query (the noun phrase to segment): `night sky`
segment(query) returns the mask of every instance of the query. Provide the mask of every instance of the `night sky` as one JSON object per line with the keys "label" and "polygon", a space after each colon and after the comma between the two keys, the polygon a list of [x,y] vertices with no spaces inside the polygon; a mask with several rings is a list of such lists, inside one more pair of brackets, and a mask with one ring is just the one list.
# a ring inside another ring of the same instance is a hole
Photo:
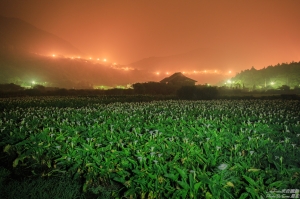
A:
{"label": "night sky", "polygon": [[154,56],[159,57],[174,55],[187,52],[201,48],[206,48],[224,52],[228,55],[235,57],[232,62],[233,67],[244,69],[253,66],[257,69],[270,65],[285,62],[300,61],[300,0],[253,0],[249,1],[237,0],[204,1],[196,0],[84,0],[0,0],[0,15],[7,17],[14,17],[19,18],[39,28],[54,34],[66,40],[83,52],[92,57],[103,57],[116,63],[127,64],[146,58]]}

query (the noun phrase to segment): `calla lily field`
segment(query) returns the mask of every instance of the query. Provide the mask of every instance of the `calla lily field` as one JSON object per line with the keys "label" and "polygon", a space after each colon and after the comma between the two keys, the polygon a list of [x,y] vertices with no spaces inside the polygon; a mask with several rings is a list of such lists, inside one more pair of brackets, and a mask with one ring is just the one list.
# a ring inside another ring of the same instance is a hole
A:
{"label": "calla lily field", "polygon": [[112,97],[50,97],[6,98],[0,99],[0,138],[2,166],[11,171],[23,171],[29,178],[36,176],[43,178],[66,176],[72,179],[80,179],[82,194],[101,187],[117,187],[110,192],[110,198],[233,198],[267,198],[267,193],[273,190],[300,188],[300,105],[298,100],[202,100],[196,101],[174,100],[136,100],[132,102]]}

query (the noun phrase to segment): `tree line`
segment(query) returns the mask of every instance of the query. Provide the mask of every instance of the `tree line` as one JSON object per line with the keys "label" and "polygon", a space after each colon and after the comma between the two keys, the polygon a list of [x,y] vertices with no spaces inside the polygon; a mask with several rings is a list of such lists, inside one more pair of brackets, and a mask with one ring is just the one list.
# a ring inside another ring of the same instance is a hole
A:
{"label": "tree line", "polygon": [[213,87],[205,85],[193,86],[188,86],[170,85],[162,83],[156,82],[148,82],[146,83],[137,83],[133,84],[131,89],[123,89],[117,88],[105,90],[97,89],[72,89],[52,88],[48,88],[41,85],[34,85],[31,89],[26,89],[18,85],[12,83],[10,84],[0,84],[0,96],[35,96],[58,95],[150,95],[173,96],[177,98],[194,100],[197,99],[213,99],[218,97],[219,93],[217,87]]}
{"label": "tree line", "polygon": [[253,94],[255,96],[261,95],[262,96],[266,95],[271,96],[275,95],[278,96],[282,95],[285,98],[298,98],[296,94],[300,95],[300,89],[291,89],[288,87],[283,86],[284,89],[270,90],[256,90],[250,91],[239,88],[217,87],[206,85],[181,86],[177,85],[176,86],[157,82],[148,82],[146,83],[136,83],[132,85],[132,88],[128,89],[115,88],[106,90],[96,89],[76,89],[54,88],[48,88],[41,85],[34,85],[31,89],[26,89],[18,85],[12,83],[10,84],[0,84],[0,97],[23,96],[97,96],[101,95],[116,96],[133,96],[137,95],[142,96],[160,96],[164,99],[166,98],[162,96],[167,96],[173,99],[196,100],[229,99],[237,97],[240,98],[253,98]]}
{"label": "tree line", "polygon": [[280,89],[284,90],[295,89],[299,88],[300,84],[300,62],[293,62],[287,63],[278,64],[274,66],[271,65],[260,70],[257,70],[253,67],[249,69],[242,71],[232,78],[232,83],[226,85],[235,88],[247,88],[251,90],[256,90],[263,89],[267,90],[274,89]]}

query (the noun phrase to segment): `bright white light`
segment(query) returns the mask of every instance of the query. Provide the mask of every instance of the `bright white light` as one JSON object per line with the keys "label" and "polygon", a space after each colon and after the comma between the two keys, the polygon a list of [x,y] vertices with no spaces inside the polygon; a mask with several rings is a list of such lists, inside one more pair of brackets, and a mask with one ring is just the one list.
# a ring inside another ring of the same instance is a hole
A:
{"label": "bright white light", "polygon": [[232,71],[229,71],[229,73],[232,73]]}
{"label": "bright white light", "polygon": [[274,82],[271,82],[271,85],[274,85]]}
{"label": "bright white light", "polygon": [[231,80],[227,80],[227,83],[230,83],[228,84],[232,83]]}
{"label": "bright white light", "polygon": [[32,84],[35,84],[35,81],[32,81]]}

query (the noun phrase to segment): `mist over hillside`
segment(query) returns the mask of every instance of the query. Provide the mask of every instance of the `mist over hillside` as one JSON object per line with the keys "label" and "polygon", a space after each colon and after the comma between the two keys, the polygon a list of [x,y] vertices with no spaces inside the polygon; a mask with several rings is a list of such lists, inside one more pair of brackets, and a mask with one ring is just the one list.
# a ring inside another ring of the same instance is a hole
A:
{"label": "mist over hillside", "polygon": [[146,72],[153,73],[158,73],[162,76],[172,74],[176,72],[181,72],[185,74],[191,78],[197,81],[198,84],[203,84],[207,83],[212,84],[216,84],[220,81],[232,77],[234,72],[233,73],[234,67],[228,67],[227,66],[228,70],[220,70],[220,66],[229,65],[233,62],[230,60],[236,60],[231,55],[219,50],[207,48],[200,48],[188,52],[175,55],[168,56],[162,57],[152,57],[146,58],[127,65],[129,66]]}
{"label": "mist over hillside", "polygon": [[71,44],[65,40],[57,36],[45,31],[38,28],[20,19],[16,18],[11,18],[0,16],[0,25],[1,29],[0,34],[0,48],[3,50],[21,50],[27,52],[35,53],[43,55],[50,55],[54,54],[66,56],[74,56],[83,55],[83,53]]}
{"label": "mist over hillside", "polygon": [[48,87],[73,88],[90,88],[104,86],[109,86],[114,87],[118,85],[125,85],[139,81],[145,82],[149,77],[137,70],[125,70],[120,67],[122,66],[113,66],[109,64],[104,64],[96,63],[92,61],[83,59],[74,59],[59,57],[47,57],[23,52],[5,53],[0,53],[0,68],[1,72],[0,77],[0,83],[13,83],[26,86],[30,86],[32,83],[44,85]]}
{"label": "mist over hillside", "polygon": [[83,58],[83,53],[65,40],[38,28],[26,22],[16,18],[9,18],[0,16],[0,24],[1,28],[0,37],[0,83],[13,83],[25,86],[32,86],[32,84],[40,84],[49,87],[72,88],[92,88],[104,86],[109,86],[113,87],[119,85],[125,85],[139,81],[149,81],[149,77],[147,78],[136,70],[130,70],[121,66],[113,66],[109,63],[97,62]]}
{"label": "mist over hillside", "polygon": [[162,71],[166,70],[173,71],[185,71],[185,72],[197,70],[212,69],[218,69],[213,66],[219,66],[223,64],[231,58],[225,55],[224,52],[212,49],[204,48],[200,48],[202,49],[197,49],[192,51],[180,54],[162,57],[152,57],[146,58],[130,64],[128,65],[135,68],[143,70],[156,71]]}

